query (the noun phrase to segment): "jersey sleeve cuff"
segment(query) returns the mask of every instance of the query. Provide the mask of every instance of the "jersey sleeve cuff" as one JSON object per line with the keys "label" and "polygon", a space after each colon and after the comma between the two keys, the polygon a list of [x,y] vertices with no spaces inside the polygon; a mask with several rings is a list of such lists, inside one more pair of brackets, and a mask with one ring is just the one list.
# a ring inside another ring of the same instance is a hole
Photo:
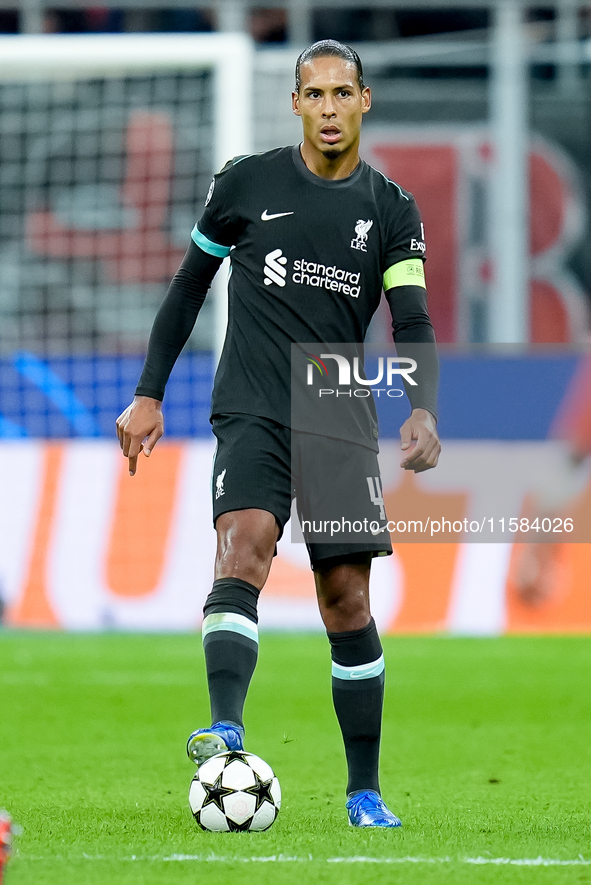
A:
{"label": "jersey sleeve cuff", "polygon": [[424,266],[421,258],[413,258],[398,262],[386,270],[383,277],[383,285],[384,291],[396,287],[410,285],[419,286],[426,289]]}
{"label": "jersey sleeve cuff", "polygon": [[162,402],[164,398],[164,389],[159,389],[141,385],[138,385],[135,391],[135,396],[145,396]]}
{"label": "jersey sleeve cuff", "polygon": [[194,243],[205,252],[210,255],[220,258],[226,258],[230,253],[230,247],[224,246],[216,243],[210,240],[199,230],[196,224],[192,230],[191,237]]}

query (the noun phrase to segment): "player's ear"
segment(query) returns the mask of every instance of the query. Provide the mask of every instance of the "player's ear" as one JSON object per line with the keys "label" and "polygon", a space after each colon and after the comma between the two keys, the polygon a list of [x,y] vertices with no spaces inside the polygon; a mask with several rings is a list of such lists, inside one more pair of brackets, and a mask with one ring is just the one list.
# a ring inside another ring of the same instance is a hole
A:
{"label": "player's ear", "polygon": [[371,106],[371,91],[369,87],[365,87],[362,91],[362,113],[365,113],[370,110]]}
{"label": "player's ear", "polygon": [[299,116],[301,115],[299,107],[299,93],[294,91],[292,94],[292,107],[293,113]]}

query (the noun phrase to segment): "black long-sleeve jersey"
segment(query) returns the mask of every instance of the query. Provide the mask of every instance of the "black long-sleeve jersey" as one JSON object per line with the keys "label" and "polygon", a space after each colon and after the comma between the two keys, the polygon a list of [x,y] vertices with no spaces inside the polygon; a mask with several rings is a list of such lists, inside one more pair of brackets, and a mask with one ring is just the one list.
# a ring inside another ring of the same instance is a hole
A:
{"label": "black long-sleeve jersey", "polygon": [[[315,175],[304,165],[298,145],[234,159],[212,181],[204,213],[192,233],[193,242],[206,254],[219,260],[230,254],[229,309],[227,334],[214,384],[211,414],[246,413],[268,418],[291,427],[290,354],[292,343],[362,342],[384,287],[392,309],[397,292],[425,286],[424,270],[425,248],[423,225],[413,196],[362,160],[348,179],[326,180]],[[371,399],[364,404],[366,418],[352,435],[358,440],[375,445],[375,410]],[[136,393],[159,396],[144,374]],[[423,323],[430,325],[423,302]],[[434,412],[435,405],[430,401],[424,405]]]}

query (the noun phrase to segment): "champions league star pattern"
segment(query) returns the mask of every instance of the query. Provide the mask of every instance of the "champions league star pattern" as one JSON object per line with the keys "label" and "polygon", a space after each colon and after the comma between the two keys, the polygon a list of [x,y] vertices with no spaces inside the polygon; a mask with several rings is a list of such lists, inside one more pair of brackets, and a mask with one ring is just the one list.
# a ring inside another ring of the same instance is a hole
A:
{"label": "champions league star pattern", "polygon": [[223,831],[260,831],[268,829],[275,821],[281,805],[281,791],[278,780],[270,766],[256,755],[241,751],[231,751],[213,756],[201,765],[192,781],[189,793],[189,803],[197,824],[204,830]]}

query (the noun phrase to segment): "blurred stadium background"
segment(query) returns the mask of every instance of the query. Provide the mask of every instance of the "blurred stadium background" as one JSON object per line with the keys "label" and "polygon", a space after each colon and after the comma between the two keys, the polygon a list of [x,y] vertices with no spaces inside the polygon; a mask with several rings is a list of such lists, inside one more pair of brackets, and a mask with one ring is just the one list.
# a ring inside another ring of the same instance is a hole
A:
{"label": "blurred stadium background", "polygon": [[[591,292],[588,209],[591,192],[591,4],[568,0],[544,4],[514,0],[366,0],[359,2],[257,1],[118,0],[116,7],[85,3],[0,0],[0,256],[0,599],[4,625],[85,629],[194,629],[209,588],[214,544],[208,489],[213,446],[207,418],[214,362],[224,325],[223,271],[173,374],[165,403],[168,439],[131,482],[113,437],[114,420],[133,395],[154,313],[186,247],[214,171],[230,156],[298,141],[300,124],[289,107],[295,57],[309,41],[330,37],[352,43],[361,55],[375,102],[364,129],[363,156],[416,195],[426,224],[431,311],[442,350],[441,430],[447,455],[432,476],[402,478],[385,464],[385,494],[392,512],[407,514],[419,498],[425,511],[444,502],[460,517],[485,512],[490,491],[502,475],[512,488],[507,518],[526,513],[528,489],[573,440],[561,429],[590,397],[586,364]],[[515,631],[590,631],[591,605],[586,588],[591,559],[589,544],[559,545],[549,591],[533,605],[516,593],[514,575],[520,544],[403,544],[374,570],[372,593],[381,629],[392,632],[449,632],[486,635]],[[262,622],[274,627],[320,628],[305,551],[285,538],[262,604]],[[382,414],[384,460],[395,464],[396,416]],[[572,502],[571,511],[591,523],[591,489],[588,483]],[[371,329],[371,341],[385,343],[390,337],[387,311],[379,311]]]}

